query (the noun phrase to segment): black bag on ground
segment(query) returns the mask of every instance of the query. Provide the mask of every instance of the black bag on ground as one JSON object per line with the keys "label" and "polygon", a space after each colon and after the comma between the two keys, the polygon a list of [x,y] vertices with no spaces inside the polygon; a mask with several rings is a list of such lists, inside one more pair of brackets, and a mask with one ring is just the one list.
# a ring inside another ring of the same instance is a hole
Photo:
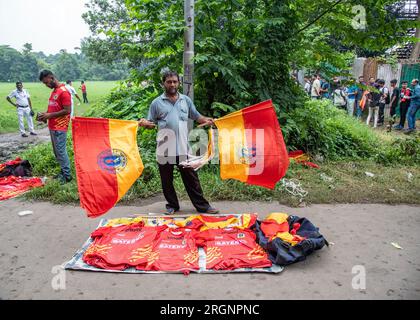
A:
{"label": "black bag on ground", "polygon": [[294,246],[276,237],[273,241],[270,241],[264,234],[260,227],[261,222],[257,221],[255,225],[255,230],[259,244],[268,252],[270,260],[275,264],[283,266],[298,262],[306,259],[306,257],[315,251],[321,249],[325,245],[329,246],[327,240],[319,233],[319,229],[312,224],[308,219],[290,215],[288,218],[289,230],[292,230],[293,223],[298,223],[301,225],[297,232],[297,235],[307,238]]}
{"label": "black bag on ground", "polygon": [[24,160],[16,164],[10,165],[6,165],[0,172],[0,177],[4,177],[11,176],[11,175],[15,176],[26,177],[24,176],[31,177],[32,175],[32,169],[31,165],[28,160]]}

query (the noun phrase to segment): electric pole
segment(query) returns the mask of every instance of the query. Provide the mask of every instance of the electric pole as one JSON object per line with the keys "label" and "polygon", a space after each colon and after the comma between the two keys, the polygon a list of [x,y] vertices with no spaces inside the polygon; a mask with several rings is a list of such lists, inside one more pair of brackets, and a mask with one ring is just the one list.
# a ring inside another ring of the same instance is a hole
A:
{"label": "electric pole", "polygon": [[193,60],[194,54],[194,0],[185,0],[184,5],[184,12],[185,24],[186,28],[184,34],[184,49],[183,62],[184,66],[183,89],[183,93],[191,98],[192,101],[194,101],[194,80],[193,82],[194,68]]}

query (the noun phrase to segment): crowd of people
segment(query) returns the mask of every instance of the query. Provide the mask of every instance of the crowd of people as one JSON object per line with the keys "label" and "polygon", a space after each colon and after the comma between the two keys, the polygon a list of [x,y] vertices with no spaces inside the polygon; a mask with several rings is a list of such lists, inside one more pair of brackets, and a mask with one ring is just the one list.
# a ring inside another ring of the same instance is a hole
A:
{"label": "crowd of people", "polygon": [[[401,89],[396,79],[391,80],[388,88],[384,80],[371,77],[366,84],[363,76],[359,76],[358,80],[352,78],[347,81],[341,81],[338,77],[334,77],[331,83],[324,77],[316,73],[313,77],[304,77],[304,91],[313,99],[330,99],[335,106],[346,110],[349,115],[361,118],[365,108],[369,109],[366,121],[368,126],[373,118],[373,127],[383,126],[386,118],[390,118],[392,124],[397,116],[397,111],[399,106],[399,123],[391,127],[396,130],[403,130],[407,133],[415,132],[416,128],[415,125],[417,112],[420,108],[420,87],[418,79],[413,79],[409,89],[408,81],[401,81]],[[408,123],[408,127],[404,129],[406,120]]]}

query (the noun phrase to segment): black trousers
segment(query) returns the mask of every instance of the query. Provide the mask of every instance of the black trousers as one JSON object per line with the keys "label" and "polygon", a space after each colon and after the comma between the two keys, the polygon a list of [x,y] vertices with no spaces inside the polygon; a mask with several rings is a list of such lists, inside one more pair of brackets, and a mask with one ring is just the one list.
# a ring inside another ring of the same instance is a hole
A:
{"label": "black trousers", "polygon": [[83,101],[84,103],[88,103],[87,94],[88,93],[84,92],[82,93],[83,97]]}
{"label": "black trousers", "polygon": [[387,105],[383,103],[379,103],[379,116],[378,123],[383,124],[384,122],[384,113],[385,105]]}
{"label": "black trousers", "polygon": [[404,128],[407,113],[410,102],[408,101],[404,101],[406,102],[400,102],[400,121],[399,125],[403,128]]}
{"label": "black trousers", "polygon": [[392,117],[396,114],[396,110],[398,103],[396,102],[392,104],[390,108],[390,116]]}
{"label": "black trousers", "polygon": [[190,168],[184,168],[179,165],[179,159],[177,159],[176,164],[167,163],[165,164],[158,164],[161,179],[161,183],[164,195],[167,202],[166,208],[172,208],[176,210],[180,210],[180,207],[175,189],[173,183],[173,174],[174,166],[176,165],[180,172],[182,180],[187,192],[190,199],[197,211],[201,212],[205,212],[210,206],[207,200],[204,198],[197,172]]}

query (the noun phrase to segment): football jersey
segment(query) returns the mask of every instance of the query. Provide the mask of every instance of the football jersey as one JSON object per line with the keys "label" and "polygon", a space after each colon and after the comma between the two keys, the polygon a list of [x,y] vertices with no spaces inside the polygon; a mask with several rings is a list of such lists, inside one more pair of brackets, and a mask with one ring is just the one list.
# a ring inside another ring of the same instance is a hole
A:
{"label": "football jersey", "polygon": [[182,271],[187,274],[190,270],[199,270],[199,257],[198,248],[196,245],[195,235],[198,231],[188,228],[168,228],[161,232],[160,232],[153,245],[153,249],[148,258],[147,266],[139,265],[136,268],[140,270],[157,271]]}
{"label": "football jersey", "polygon": [[131,266],[146,265],[152,250],[154,240],[158,237],[159,233],[166,229],[166,226],[158,227],[148,227],[143,225],[143,223],[124,225],[116,227],[105,227],[99,228],[92,233],[90,237],[94,238],[94,242],[89,247],[83,255],[83,261],[88,264],[92,265],[99,268],[115,270],[123,270]]}
{"label": "football jersey", "polygon": [[200,220],[203,224],[200,229],[200,231],[204,231],[210,229],[218,229],[229,228],[233,227],[241,229],[247,229],[252,227],[255,223],[257,218],[256,214],[243,214],[238,217],[233,215],[221,216],[222,217],[202,215],[195,216],[196,219]]}
{"label": "football jersey", "polygon": [[[72,106],[71,96],[70,92],[69,92],[64,84],[60,84],[58,87],[53,90],[49,99],[48,109],[48,113],[58,112],[64,109],[63,106]],[[69,125],[70,117],[70,113],[61,117],[48,119],[48,127],[50,130],[61,131],[67,131]]]}
{"label": "football jersey", "polygon": [[267,216],[261,224],[261,229],[266,237],[271,241],[275,239],[275,238],[279,238],[284,241],[287,242],[293,246],[305,239],[305,238],[298,235],[296,233],[300,227],[300,223],[295,223],[291,228],[289,224],[288,219],[289,215],[285,213],[272,213]]}
{"label": "football jersey", "polygon": [[256,242],[256,235],[250,230],[246,229],[242,230],[237,228],[227,228],[223,229],[209,229],[197,234],[197,245],[205,248],[206,256],[206,268],[218,270],[231,270],[239,268],[257,268],[270,267],[272,264],[263,248]]}

